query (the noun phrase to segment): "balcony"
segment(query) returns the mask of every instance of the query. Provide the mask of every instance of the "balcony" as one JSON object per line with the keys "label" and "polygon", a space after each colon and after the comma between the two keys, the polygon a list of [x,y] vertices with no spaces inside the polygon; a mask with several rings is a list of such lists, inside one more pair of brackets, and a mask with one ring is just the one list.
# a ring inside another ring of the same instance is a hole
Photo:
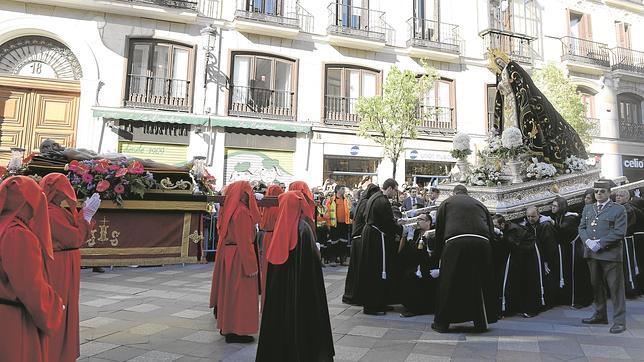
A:
{"label": "balcony", "polygon": [[428,58],[440,61],[458,61],[460,50],[458,26],[453,24],[441,23],[437,21],[429,20],[418,18],[411,18],[407,20],[409,35],[407,42],[408,52],[412,57],[417,57]]}
{"label": "balcony", "polygon": [[619,122],[619,129],[620,139],[623,140],[639,142],[644,142],[644,123],[638,123],[622,119]]}
{"label": "balcony", "polygon": [[634,73],[639,73],[640,75],[644,75],[644,52],[637,51],[627,48],[618,47],[611,49],[611,69],[614,71],[624,71]]}
{"label": "balcony", "polygon": [[301,30],[312,32],[313,16],[300,6],[298,0],[285,0],[281,1],[271,0],[258,1],[246,0],[237,0],[237,5],[233,24],[238,31],[255,34],[276,36],[290,39],[295,38]]}
{"label": "balcony", "polygon": [[508,55],[510,59],[518,62],[531,65],[533,60],[531,43],[534,39],[534,38],[524,34],[520,34],[496,29],[487,29],[478,34],[483,37],[485,45],[487,49],[499,49]]}
{"label": "balcony", "polygon": [[[429,133],[452,134],[456,133],[456,125],[454,108],[448,107],[441,107],[425,106],[421,105],[419,108],[419,117],[421,121],[419,125],[418,130],[422,132]],[[427,115],[427,110],[433,110],[433,114]]]}
{"label": "balcony", "polygon": [[329,17],[329,24],[327,28],[327,39],[330,44],[343,47],[366,50],[376,50],[385,46],[386,38],[386,32],[385,13],[365,8],[339,4],[334,2],[328,5]]}
{"label": "balcony", "polygon": [[181,0],[125,0],[129,2],[140,3],[153,4],[155,5],[167,7],[197,11],[198,5],[198,1],[194,0],[195,1]]}
{"label": "balcony", "polygon": [[291,121],[295,120],[295,96],[294,92],[283,90],[277,90],[243,86],[233,86],[232,88],[230,105],[228,113],[232,116],[239,116]]}
{"label": "balcony", "polygon": [[330,125],[357,127],[359,123],[360,119],[355,110],[356,103],[359,98],[352,98],[336,96],[325,96],[324,123]]}
{"label": "balcony", "polygon": [[162,78],[140,75],[134,75],[130,74],[128,77],[128,83],[126,93],[125,106],[127,107],[190,112],[191,108],[191,86],[188,80]]}
{"label": "balcony", "polygon": [[605,72],[610,65],[609,51],[606,44],[591,41],[584,39],[567,36],[562,38],[562,61],[566,62],[567,66],[572,70],[589,74],[601,74]]}

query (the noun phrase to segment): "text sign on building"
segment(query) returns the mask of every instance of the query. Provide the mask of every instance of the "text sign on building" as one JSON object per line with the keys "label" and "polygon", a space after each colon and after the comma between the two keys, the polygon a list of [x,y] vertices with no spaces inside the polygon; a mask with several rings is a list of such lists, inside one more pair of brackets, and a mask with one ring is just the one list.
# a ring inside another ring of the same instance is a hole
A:
{"label": "text sign on building", "polygon": [[627,158],[623,160],[623,167],[626,168],[630,168],[635,169],[644,170],[644,159],[634,158]]}
{"label": "text sign on building", "polygon": [[631,182],[639,181],[644,179],[644,159],[640,156],[622,156],[622,171],[624,176]]}
{"label": "text sign on building", "polygon": [[406,159],[417,161],[426,161],[449,162],[455,162],[456,160],[452,157],[450,153],[446,151],[426,150],[418,150],[414,149],[412,150],[406,150]]}

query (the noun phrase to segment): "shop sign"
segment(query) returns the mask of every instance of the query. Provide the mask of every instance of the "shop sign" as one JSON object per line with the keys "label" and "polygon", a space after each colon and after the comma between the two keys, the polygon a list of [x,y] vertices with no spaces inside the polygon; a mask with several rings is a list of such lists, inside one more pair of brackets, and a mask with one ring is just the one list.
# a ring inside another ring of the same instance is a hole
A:
{"label": "shop sign", "polygon": [[627,159],[623,160],[623,164],[624,168],[630,168],[644,170],[644,159],[633,158],[631,159]]}
{"label": "shop sign", "polygon": [[129,156],[153,160],[157,162],[173,165],[184,165],[187,161],[187,154],[188,146],[182,145],[148,143],[131,142],[119,142],[119,152]]}
{"label": "shop sign", "polygon": [[354,156],[358,155],[360,149],[358,145],[355,145],[351,147],[350,152],[351,155]]}
{"label": "shop sign", "polygon": [[451,162],[457,161],[452,157],[450,153],[446,151],[426,150],[406,150],[406,159],[412,160],[423,161],[428,161]]}
{"label": "shop sign", "polygon": [[333,156],[346,156],[366,158],[382,158],[383,151],[382,147],[366,145],[345,144],[329,143],[324,143],[324,155]]}

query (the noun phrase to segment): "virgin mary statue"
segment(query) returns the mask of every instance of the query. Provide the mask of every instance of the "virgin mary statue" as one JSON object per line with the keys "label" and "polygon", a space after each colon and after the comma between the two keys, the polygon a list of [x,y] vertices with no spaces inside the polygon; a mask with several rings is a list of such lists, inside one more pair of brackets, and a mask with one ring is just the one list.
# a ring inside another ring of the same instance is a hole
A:
{"label": "virgin mary statue", "polygon": [[491,52],[494,65],[490,67],[497,75],[497,87],[494,111],[494,127],[499,133],[506,127],[515,126],[522,131],[524,142],[529,149],[530,155],[540,161],[550,163],[560,170],[565,169],[565,161],[567,157],[573,155],[583,159],[588,158],[584,145],[576,131],[563,118],[533,82],[529,74],[517,63],[508,59],[506,55],[498,52]]}

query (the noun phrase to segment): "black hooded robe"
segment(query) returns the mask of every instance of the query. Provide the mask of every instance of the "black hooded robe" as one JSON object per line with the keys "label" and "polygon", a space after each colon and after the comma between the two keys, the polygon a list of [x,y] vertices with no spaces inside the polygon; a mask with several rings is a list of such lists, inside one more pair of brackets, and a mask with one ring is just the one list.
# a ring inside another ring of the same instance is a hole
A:
{"label": "black hooded robe", "polygon": [[354,214],[352,228],[350,257],[348,270],[345,282],[345,290],[342,299],[343,303],[354,305],[362,305],[362,302],[357,298],[356,291],[359,280],[359,276],[357,272],[360,267],[360,257],[362,253],[362,232],[366,222],[365,210],[369,198],[379,190],[378,184],[370,184],[360,198]]}
{"label": "black hooded robe", "polygon": [[[391,292],[396,279],[394,267],[398,246],[396,242],[396,234],[401,234],[402,227],[397,225],[394,218],[390,202],[384,194],[378,190],[369,199],[365,208],[365,220],[366,224],[362,232],[362,245],[359,266],[357,271],[359,282],[356,289],[356,297],[362,302],[366,312],[383,312],[392,299]],[[383,233],[385,246],[383,251]]]}
{"label": "black hooded robe", "polygon": [[266,297],[262,316],[256,361],[303,361],[332,361],[335,354],[320,258],[311,221],[301,217],[299,224],[297,245],[289,254],[287,261],[279,266],[268,263]]}
{"label": "black hooded robe", "polygon": [[495,284],[491,239],[494,234],[491,215],[484,205],[468,195],[456,194],[442,202],[437,214],[436,238],[437,244],[436,251],[441,255],[438,297],[434,321],[438,326],[447,326],[451,323],[473,321],[477,327],[487,328],[487,324],[498,321],[497,292]]}
{"label": "black hooded robe", "polygon": [[[433,250],[432,240],[423,236],[418,229],[415,233],[413,240],[406,240],[402,250],[398,254],[399,265],[401,270],[399,291],[401,304],[410,312],[420,315],[432,313],[435,308],[435,302],[437,279],[433,279],[430,274],[431,269],[438,269],[438,259]],[[419,249],[419,245],[421,238],[424,241]],[[420,275],[417,274],[420,269]]]}

